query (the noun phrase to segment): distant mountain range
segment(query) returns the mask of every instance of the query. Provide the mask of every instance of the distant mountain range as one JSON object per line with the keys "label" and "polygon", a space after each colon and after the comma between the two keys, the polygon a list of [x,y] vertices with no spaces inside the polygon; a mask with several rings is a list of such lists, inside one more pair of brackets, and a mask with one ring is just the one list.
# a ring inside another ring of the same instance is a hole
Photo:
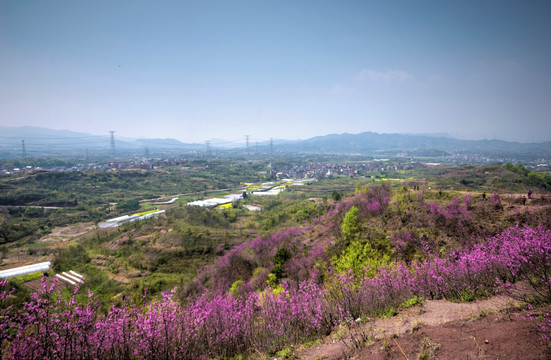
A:
{"label": "distant mountain range", "polygon": [[[56,130],[38,127],[6,127],[0,126],[0,157],[21,157],[23,153],[23,140],[26,154],[30,157],[53,156],[69,156],[82,155],[87,153],[95,155],[109,155],[113,153],[110,135],[94,135],[66,130]],[[186,144],[174,139],[134,139],[115,137],[114,145],[116,153],[121,155],[136,154],[144,154],[148,152],[201,151],[206,147],[199,144]]]}
{"label": "distant mountain range", "polygon": [[[539,143],[523,143],[498,140],[462,140],[453,138],[446,134],[381,134],[373,132],[364,132],[359,134],[334,134],[319,136],[304,140],[274,140],[273,147],[274,152],[330,154],[347,154],[417,156],[437,157],[451,154],[462,153],[494,155],[499,154],[506,156],[531,154],[536,157],[547,158],[551,157],[551,141]],[[28,157],[68,156],[81,155],[87,153],[98,155],[110,155],[113,151],[110,135],[101,136],[63,130],[55,130],[37,127],[8,127],[0,126],[0,157],[21,157],[24,150]],[[115,153],[120,154],[156,154],[180,152],[204,152],[208,149],[205,144],[188,144],[175,139],[132,139],[115,137]],[[215,151],[236,151],[236,144],[227,141],[227,146],[217,145]],[[271,151],[270,142],[263,142],[253,148],[262,152]],[[223,140],[212,143],[223,144]],[[245,144],[239,148],[244,151]]]}
{"label": "distant mountain range", "polygon": [[366,132],[358,134],[334,134],[316,137],[301,141],[287,147],[294,146],[297,150],[306,151],[332,153],[348,153],[371,154],[378,152],[395,153],[412,152],[424,150],[435,150],[448,153],[462,152],[488,154],[508,154],[531,153],[551,154],[551,142],[535,143],[527,143],[511,142],[500,140],[462,140],[440,135],[388,134],[382,134],[371,132]]}

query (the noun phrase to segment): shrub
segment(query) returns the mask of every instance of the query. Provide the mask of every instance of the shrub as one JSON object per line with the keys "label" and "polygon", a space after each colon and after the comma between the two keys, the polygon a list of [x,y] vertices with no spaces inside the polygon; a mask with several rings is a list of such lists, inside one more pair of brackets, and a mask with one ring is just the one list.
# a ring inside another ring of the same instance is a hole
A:
{"label": "shrub", "polygon": [[402,308],[408,308],[414,306],[423,302],[423,300],[415,295],[413,297],[403,302],[400,306]]}
{"label": "shrub", "polygon": [[139,200],[137,199],[133,199],[117,204],[117,209],[121,210],[119,211],[127,212],[139,210],[140,208]]}
{"label": "shrub", "polygon": [[356,206],[352,206],[345,216],[341,227],[342,237],[345,245],[347,245],[353,241],[358,239],[360,232],[360,228],[358,222],[358,209]]}

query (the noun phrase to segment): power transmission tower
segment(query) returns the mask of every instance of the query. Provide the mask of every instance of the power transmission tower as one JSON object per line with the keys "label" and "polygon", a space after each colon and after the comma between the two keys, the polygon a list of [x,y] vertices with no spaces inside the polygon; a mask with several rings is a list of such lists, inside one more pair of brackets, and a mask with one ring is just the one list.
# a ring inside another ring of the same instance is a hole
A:
{"label": "power transmission tower", "polygon": [[208,157],[210,156],[210,141],[206,141],[205,146],[206,144],[206,153],[205,151],[206,157]]}
{"label": "power transmission tower", "polygon": [[24,140],[20,140],[22,141],[22,157],[25,159],[27,157],[25,145],[25,141]]}
{"label": "power transmission tower", "polygon": [[89,163],[89,151],[87,146],[86,149],[86,163]]}
{"label": "power transmission tower", "polygon": [[270,153],[272,157],[273,155],[273,138],[270,138]]}
{"label": "power transmission tower", "polygon": [[146,159],[149,159],[150,155],[149,149],[146,145],[145,150],[145,155],[144,155]]}
{"label": "power transmission tower", "polygon": [[246,135],[246,149],[248,153],[249,150],[249,135]]}
{"label": "power transmission tower", "polygon": [[115,131],[109,131],[111,138],[111,148],[112,156],[116,156],[115,142],[115,138],[114,135]]}

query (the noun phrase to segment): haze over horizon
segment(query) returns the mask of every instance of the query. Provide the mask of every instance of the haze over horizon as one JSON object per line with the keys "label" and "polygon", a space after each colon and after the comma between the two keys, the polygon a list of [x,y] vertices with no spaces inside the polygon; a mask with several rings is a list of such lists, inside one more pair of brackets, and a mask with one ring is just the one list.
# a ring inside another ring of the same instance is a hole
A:
{"label": "haze over horizon", "polygon": [[548,20],[551,3],[544,1],[492,1],[477,2],[397,1],[393,3],[364,1],[329,2],[205,1],[195,3],[165,1],[153,3],[122,1],[69,2],[0,2],[0,126],[35,126],[104,135],[115,129],[117,136],[136,138],[173,138],[189,143],[215,139],[243,142],[247,133],[252,141],[273,139],[304,139],[321,135],[371,131],[381,133],[445,133],[461,139],[499,139],[523,142],[551,141],[551,24]]}

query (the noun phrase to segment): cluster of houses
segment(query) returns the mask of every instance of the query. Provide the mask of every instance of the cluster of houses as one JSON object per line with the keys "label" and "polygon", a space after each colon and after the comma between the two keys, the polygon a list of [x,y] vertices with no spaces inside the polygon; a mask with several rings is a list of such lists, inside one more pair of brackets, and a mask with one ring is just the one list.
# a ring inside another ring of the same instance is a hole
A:
{"label": "cluster of houses", "polygon": [[282,166],[275,176],[279,179],[293,178],[298,179],[321,179],[333,176],[342,175],[353,177],[364,175],[368,172],[391,170],[408,170],[410,169],[424,167],[424,164],[420,163],[408,162],[388,164],[389,159],[376,159],[369,162],[345,163],[312,163],[296,164],[292,166]]}

